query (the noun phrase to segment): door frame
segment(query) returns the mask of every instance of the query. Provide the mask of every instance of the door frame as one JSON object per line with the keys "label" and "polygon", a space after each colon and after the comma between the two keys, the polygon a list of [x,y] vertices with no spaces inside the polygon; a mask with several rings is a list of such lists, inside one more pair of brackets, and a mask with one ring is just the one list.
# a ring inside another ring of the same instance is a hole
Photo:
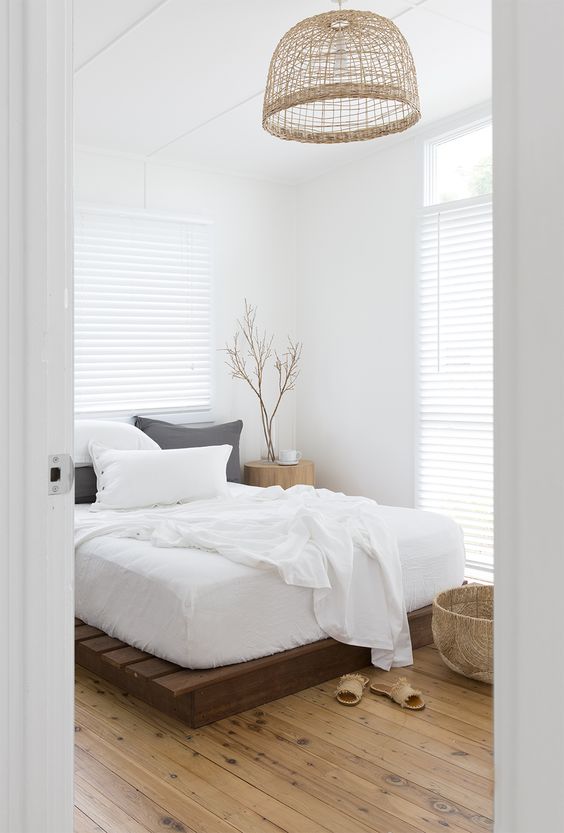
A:
{"label": "door frame", "polygon": [[0,285],[0,445],[2,449],[0,516],[4,541],[0,567],[0,627],[4,638],[5,664],[0,679],[0,830],[12,833],[71,833],[73,809],[73,598],[72,493],[48,496],[49,455],[71,452],[73,432],[72,349],[72,13],[71,0],[0,0],[0,108],[3,116],[0,125],[0,258],[2,278]]}
{"label": "door frame", "polygon": [[564,4],[559,0],[494,0],[493,11],[494,223],[495,438],[495,776],[495,830],[499,833],[553,833],[564,828],[564,722],[558,708],[558,693],[564,689],[561,626],[562,590],[564,583],[564,318],[564,204],[562,198],[564,178],[564,76],[561,45],[564,34]]}
{"label": "door frame", "polygon": [[[0,391],[0,519],[3,541],[0,563],[0,625],[5,653],[0,683],[0,830],[12,833],[71,833],[73,802],[73,600],[72,495],[47,496],[48,455],[71,452],[73,427],[72,369],[72,0],[0,0]],[[564,818],[561,786],[564,781],[564,724],[552,702],[539,700],[539,693],[563,690],[564,666],[553,657],[561,641],[558,627],[564,574],[562,512],[564,501],[564,402],[561,380],[564,333],[562,325],[564,257],[561,238],[564,221],[561,193],[564,176],[564,105],[560,53],[564,14],[561,3],[497,0],[494,4],[494,97],[496,344],[496,830],[500,833],[562,829]],[[528,89],[538,76],[552,83]],[[539,182],[545,191],[538,201]],[[535,671],[540,661],[542,678]]]}

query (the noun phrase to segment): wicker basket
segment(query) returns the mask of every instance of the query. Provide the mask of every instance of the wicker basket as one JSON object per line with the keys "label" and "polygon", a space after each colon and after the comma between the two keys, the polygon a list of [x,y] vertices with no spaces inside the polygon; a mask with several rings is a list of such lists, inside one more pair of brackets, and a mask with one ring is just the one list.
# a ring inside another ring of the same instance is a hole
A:
{"label": "wicker basket", "polygon": [[445,664],[454,671],[467,677],[489,683],[493,683],[493,586],[485,585],[466,585],[439,593],[433,603],[432,630],[435,643]]}

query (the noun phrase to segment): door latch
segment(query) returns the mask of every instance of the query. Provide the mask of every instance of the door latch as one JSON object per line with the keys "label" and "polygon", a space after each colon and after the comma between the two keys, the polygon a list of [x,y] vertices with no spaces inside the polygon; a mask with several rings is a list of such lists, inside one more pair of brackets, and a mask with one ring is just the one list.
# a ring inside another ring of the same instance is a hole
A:
{"label": "door latch", "polygon": [[51,495],[65,494],[69,492],[72,487],[74,480],[74,466],[72,458],[70,454],[56,454],[49,456],[48,471],[49,471],[48,480],[48,493]]}

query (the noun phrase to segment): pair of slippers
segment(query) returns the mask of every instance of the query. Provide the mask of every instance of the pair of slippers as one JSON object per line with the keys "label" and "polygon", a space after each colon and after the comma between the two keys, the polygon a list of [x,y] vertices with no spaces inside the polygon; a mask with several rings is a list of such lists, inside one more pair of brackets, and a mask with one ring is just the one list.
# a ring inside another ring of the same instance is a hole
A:
{"label": "pair of slippers", "polygon": [[[376,684],[370,685],[370,691],[377,695],[385,696],[405,709],[414,710],[424,709],[425,704],[420,691],[413,688],[405,677],[399,677],[392,685]],[[338,701],[344,705],[351,706],[357,705],[361,700],[365,690],[371,682],[369,678],[360,674],[347,674],[340,678],[335,695]]]}

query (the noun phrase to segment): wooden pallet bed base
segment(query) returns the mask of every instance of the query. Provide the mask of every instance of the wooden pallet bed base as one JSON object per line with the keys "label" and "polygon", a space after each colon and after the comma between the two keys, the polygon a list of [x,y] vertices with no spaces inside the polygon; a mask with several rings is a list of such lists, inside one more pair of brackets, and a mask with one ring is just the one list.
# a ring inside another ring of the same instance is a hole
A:
{"label": "wooden pallet bed base", "polygon": [[[288,695],[338,676],[370,665],[370,649],[346,645],[329,638],[269,656],[242,663],[205,670],[190,670],[157,658],[109,636],[98,629],[75,620],[75,657],[78,664],[128,693],[195,728]],[[431,621],[432,607],[428,606],[408,614],[413,649],[432,643]]]}

